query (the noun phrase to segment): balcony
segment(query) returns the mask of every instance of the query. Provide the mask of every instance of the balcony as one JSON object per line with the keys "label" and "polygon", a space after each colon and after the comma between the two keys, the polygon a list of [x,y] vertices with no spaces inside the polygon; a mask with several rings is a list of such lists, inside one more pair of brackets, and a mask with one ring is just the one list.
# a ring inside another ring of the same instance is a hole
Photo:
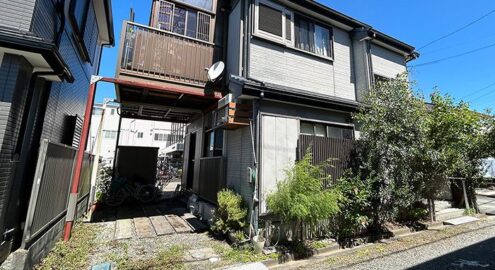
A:
{"label": "balcony", "polygon": [[172,83],[177,83],[189,86],[198,87],[203,87],[207,81],[207,73],[205,69],[212,65],[215,45],[212,43],[184,36],[128,21],[124,21],[121,36],[119,63],[117,73],[119,78],[129,77],[155,80]]}

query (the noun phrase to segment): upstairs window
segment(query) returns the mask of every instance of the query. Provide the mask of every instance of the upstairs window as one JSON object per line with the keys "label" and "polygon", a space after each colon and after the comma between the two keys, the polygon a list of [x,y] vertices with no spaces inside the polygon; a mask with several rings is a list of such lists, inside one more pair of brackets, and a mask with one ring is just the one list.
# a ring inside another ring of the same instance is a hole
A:
{"label": "upstairs window", "polygon": [[328,28],[315,23],[301,16],[295,16],[294,24],[295,26],[295,47],[315,54],[327,57],[332,57],[331,47],[332,37],[332,31]]}
{"label": "upstairs window", "polygon": [[158,28],[181,35],[205,41],[210,41],[210,32],[211,16],[205,13],[184,7],[178,6],[173,3],[161,0],[158,15]]}
{"label": "upstairs window", "polygon": [[69,20],[73,29],[73,37],[78,47],[80,53],[83,59],[88,62],[93,63],[97,55],[97,51],[99,43],[99,31],[97,23],[96,14],[91,0],[74,0],[70,2],[69,11]]}
{"label": "upstairs window", "polygon": [[167,141],[168,137],[168,134],[156,133],[154,135],[154,140],[157,141]]}
{"label": "upstairs window", "polygon": [[178,0],[176,1],[182,2],[188,5],[189,5],[202,9],[210,11],[213,11],[213,0]]}
{"label": "upstairs window", "polygon": [[255,28],[255,34],[271,40],[282,43],[286,42],[290,43],[292,38],[292,14],[291,12],[276,4],[268,1],[263,0],[259,0],[256,5]]}
{"label": "upstairs window", "polygon": [[276,9],[261,3],[259,5],[259,25],[258,29],[265,32],[272,34],[276,36],[282,37],[283,33],[283,27],[282,18],[283,14],[282,10]]}
{"label": "upstairs window", "polygon": [[143,138],[143,132],[138,132],[137,134],[137,138]]}
{"label": "upstairs window", "polygon": [[305,135],[310,135],[312,136],[323,137],[341,139],[353,139],[353,127],[334,125],[330,125],[326,124],[303,121],[301,121],[300,126],[300,134]]}
{"label": "upstairs window", "polygon": [[327,58],[332,58],[333,54],[332,49],[333,35],[331,27],[327,27],[299,14],[295,14],[291,11],[283,7],[268,0],[257,0],[255,8],[255,20],[254,35],[275,42],[320,56]]}
{"label": "upstairs window", "polygon": [[107,130],[103,130],[103,138],[106,139],[116,139],[117,137],[117,131]]}

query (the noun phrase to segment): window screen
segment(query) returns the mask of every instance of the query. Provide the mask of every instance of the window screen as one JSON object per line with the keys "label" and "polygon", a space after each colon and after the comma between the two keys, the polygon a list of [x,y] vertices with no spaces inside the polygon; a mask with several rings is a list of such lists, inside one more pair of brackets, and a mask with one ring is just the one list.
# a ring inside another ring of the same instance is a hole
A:
{"label": "window screen", "polygon": [[172,20],[174,5],[171,3],[163,1],[161,1],[160,4],[159,12],[158,17],[158,27],[163,30],[170,31],[172,30]]}
{"label": "window screen", "polygon": [[286,14],[285,23],[285,33],[286,39],[290,41],[292,37],[291,38],[292,34],[291,20],[291,16],[290,14]]}
{"label": "window screen", "polygon": [[211,16],[207,14],[200,12],[198,12],[198,23],[197,38],[201,40],[208,41],[209,41],[210,33],[210,26]]}
{"label": "window screen", "polygon": [[175,7],[174,11],[173,22],[173,27],[172,31],[175,33],[183,35],[185,34],[186,18],[186,13],[187,13],[186,9],[181,8],[179,7]]}
{"label": "window screen", "polygon": [[259,24],[258,28],[263,31],[274,35],[282,37],[283,35],[283,28],[282,21],[283,23],[282,16],[283,16],[282,11],[273,8],[259,3]]}

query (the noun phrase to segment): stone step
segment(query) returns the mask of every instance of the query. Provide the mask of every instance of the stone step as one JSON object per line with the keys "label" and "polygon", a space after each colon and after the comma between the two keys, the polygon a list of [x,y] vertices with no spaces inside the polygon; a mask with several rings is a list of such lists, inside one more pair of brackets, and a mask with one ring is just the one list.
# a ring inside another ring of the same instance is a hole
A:
{"label": "stone step", "polygon": [[138,218],[134,218],[134,222],[136,231],[136,234],[138,238],[146,238],[155,237],[156,233],[151,223],[149,218],[145,217],[142,217]]}
{"label": "stone step", "polygon": [[175,231],[164,216],[153,216],[149,218],[155,230],[157,235],[166,235],[175,233]]}
{"label": "stone step", "polygon": [[117,240],[121,239],[125,239],[132,238],[133,234],[133,221],[130,219],[121,219],[116,221],[115,232],[114,240],[115,239]]}
{"label": "stone step", "polygon": [[446,225],[455,225],[453,226],[459,225],[476,221],[480,220],[479,219],[475,217],[469,216],[466,216],[457,218],[453,219],[450,219],[443,222]]}
{"label": "stone step", "polygon": [[177,233],[188,233],[193,231],[192,229],[186,221],[176,215],[165,215],[165,216],[167,220]]}
{"label": "stone step", "polygon": [[443,221],[456,218],[461,217],[464,215],[464,209],[452,208],[447,208],[449,209],[444,209],[436,212],[436,220],[439,221]]}

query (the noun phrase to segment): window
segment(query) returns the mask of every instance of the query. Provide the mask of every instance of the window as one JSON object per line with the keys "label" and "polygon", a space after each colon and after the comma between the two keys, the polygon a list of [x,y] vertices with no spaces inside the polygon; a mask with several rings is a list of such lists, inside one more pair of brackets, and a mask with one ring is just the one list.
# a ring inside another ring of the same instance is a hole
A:
{"label": "window", "polygon": [[258,29],[277,36],[282,36],[283,30],[282,15],[282,11],[268,6],[260,3],[259,6],[259,27]]}
{"label": "window", "polygon": [[167,31],[173,32],[177,34],[206,41],[210,41],[210,28],[211,16],[202,12],[196,11],[192,9],[181,7],[169,2],[161,1],[158,16],[158,28]]}
{"label": "window", "polygon": [[110,114],[110,115],[114,115],[115,113],[115,109],[111,109]]}
{"label": "window", "polygon": [[332,57],[332,50],[333,34],[331,28],[317,23],[306,17],[296,14],[285,8],[267,0],[257,0],[255,16],[255,25],[254,34],[259,37],[263,38],[308,52],[317,55],[328,58]]}
{"label": "window", "polygon": [[143,138],[143,132],[138,132],[137,134],[137,138]]}
{"label": "window", "polygon": [[353,139],[353,128],[351,127],[334,125],[330,125],[319,123],[315,123],[311,122],[301,121],[300,126],[300,134],[305,135],[309,135],[313,136],[333,138],[342,139]]}
{"label": "window", "polygon": [[93,115],[102,115],[103,110],[100,108],[94,108],[93,113]]}
{"label": "window", "polygon": [[91,0],[79,0],[75,1],[71,1],[69,8],[69,20],[74,30],[74,34],[73,37],[75,40],[82,58],[87,61],[92,63],[97,55],[99,36],[99,31],[95,11]]}
{"label": "window", "polygon": [[259,0],[256,5],[255,26],[255,34],[262,37],[281,43],[291,43],[292,37],[292,12],[291,12],[276,4],[265,0]]}
{"label": "window", "polygon": [[216,131],[212,131],[205,134],[204,152],[204,156],[207,157],[221,156],[223,151],[223,132],[222,130],[218,130]]}
{"label": "window", "polygon": [[212,11],[213,9],[213,1],[211,0],[176,0],[184,3],[198,8],[207,10]]}
{"label": "window", "polygon": [[384,76],[378,75],[379,74],[374,74],[374,82],[377,83],[385,83],[390,81],[391,79]]}
{"label": "window", "polygon": [[156,133],[154,135],[154,140],[157,141],[167,141],[168,137],[168,134]]}
{"label": "window", "polygon": [[72,18],[75,28],[76,26],[76,31],[80,33],[81,34],[83,33],[83,29],[85,25],[89,4],[89,0],[78,0],[76,1],[71,1],[70,10],[70,14]]}
{"label": "window", "polygon": [[117,131],[105,130],[103,130],[103,138],[106,139],[116,139],[117,137]]}
{"label": "window", "polygon": [[332,34],[330,29],[326,27],[317,24],[309,20],[304,17],[299,16],[295,16],[295,22],[294,20],[295,30],[295,47],[315,54],[327,57],[332,57],[331,48]]}

